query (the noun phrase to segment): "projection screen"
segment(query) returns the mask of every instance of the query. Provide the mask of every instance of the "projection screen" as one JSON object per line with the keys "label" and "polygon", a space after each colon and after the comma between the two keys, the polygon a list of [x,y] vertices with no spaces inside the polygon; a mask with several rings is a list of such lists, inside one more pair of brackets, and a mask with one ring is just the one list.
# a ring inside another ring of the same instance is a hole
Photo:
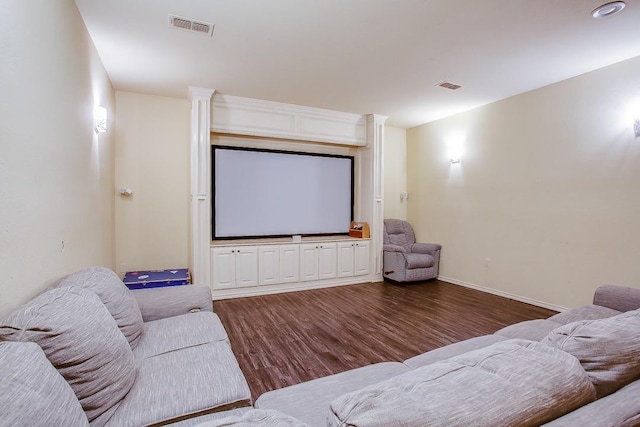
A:
{"label": "projection screen", "polygon": [[343,156],[218,146],[212,146],[212,229],[213,239],[288,236],[297,234],[306,235],[347,234],[353,217],[354,157]]}

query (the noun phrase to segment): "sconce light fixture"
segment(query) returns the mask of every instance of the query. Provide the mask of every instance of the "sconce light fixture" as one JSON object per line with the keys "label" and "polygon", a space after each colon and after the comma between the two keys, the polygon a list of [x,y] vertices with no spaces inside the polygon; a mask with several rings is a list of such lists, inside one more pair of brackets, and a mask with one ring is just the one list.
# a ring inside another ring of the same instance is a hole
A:
{"label": "sconce light fixture", "polygon": [[634,127],[635,137],[640,137],[640,114],[638,114],[634,120]]}
{"label": "sconce light fixture", "polygon": [[452,165],[461,163],[461,159],[463,155],[464,151],[463,146],[466,139],[466,135],[462,132],[455,132],[447,136],[448,156]]}
{"label": "sconce light fixture", "polygon": [[94,110],[94,129],[96,133],[105,133],[107,130],[107,112],[106,108],[100,106],[96,106]]}

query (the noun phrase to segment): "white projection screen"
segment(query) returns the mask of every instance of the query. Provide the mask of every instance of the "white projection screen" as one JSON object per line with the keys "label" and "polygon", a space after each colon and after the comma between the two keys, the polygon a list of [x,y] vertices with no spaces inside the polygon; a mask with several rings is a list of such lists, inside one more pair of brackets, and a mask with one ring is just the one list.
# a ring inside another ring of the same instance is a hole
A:
{"label": "white projection screen", "polygon": [[213,239],[287,236],[296,235],[320,235],[348,233],[353,214],[354,159],[350,156],[338,156],[220,146],[212,146],[212,234]]}

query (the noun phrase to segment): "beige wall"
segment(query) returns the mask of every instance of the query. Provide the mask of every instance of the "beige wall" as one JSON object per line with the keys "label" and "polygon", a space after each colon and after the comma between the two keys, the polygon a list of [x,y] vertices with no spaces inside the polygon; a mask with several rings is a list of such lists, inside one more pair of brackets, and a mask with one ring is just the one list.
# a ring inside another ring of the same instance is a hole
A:
{"label": "beige wall", "polygon": [[[495,291],[562,307],[572,307],[590,302],[594,289],[605,282],[640,287],[640,138],[634,137],[628,104],[640,98],[640,57],[458,115],[408,130],[409,218],[421,240],[443,243],[441,275],[453,281],[488,288]],[[449,141],[462,140],[464,153],[460,164],[452,165],[447,154]]]}
{"label": "beige wall", "polygon": [[400,194],[407,191],[407,159],[406,154],[407,146],[405,129],[397,128],[386,126],[385,129],[384,152],[384,214],[385,218],[389,218],[406,219],[407,213],[407,200],[401,200]]}
{"label": "beige wall", "polygon": [[111,119],[114,112],[114,92],[73,0],[3,0],[0,4],[0,27],[2,31],[0,77],[0,115],[2,122],[0,126],[0,256],[0,316],[24,302],[60,276],[86,266],[100,265],[114,267],[113,187],[113,127],[105,134],[96,135],[93,131],[93,111],[95,104],[106,107]]}
{"label": "beige wall", "polygon": [[175,268],[188,268],[189,166],[190,104],[188,100],[117,91],[116,96],[116,164],[115,181],[116,189],[130,188],[134,191],[131,197],[116,196],[116,267],[121,274],[129,270]]}

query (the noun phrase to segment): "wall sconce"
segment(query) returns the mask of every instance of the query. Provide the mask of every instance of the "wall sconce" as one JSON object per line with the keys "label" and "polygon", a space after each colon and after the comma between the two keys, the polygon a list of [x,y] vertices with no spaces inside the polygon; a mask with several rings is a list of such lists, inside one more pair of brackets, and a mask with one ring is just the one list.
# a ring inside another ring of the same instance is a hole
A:
{"label": "wall sconce", "polygon": [[634,127],[635,137],[640,137],[640,114],[638,114],[637,118],[634,119]]}
{"label": "wall sconce", "polygon": [[107,112],[106,108],[100,106],[96,106],[94,110],[94,129],[96,133],[105,133],[107,130]]}
{"label": "wall sconce", "polygon": [[448,157],[450,160],[451,164],[460,164],[463,153],[463,145],[466,138],[466,134],[459,132],[453,134],[448,136],[447,140],[448,152]]}

